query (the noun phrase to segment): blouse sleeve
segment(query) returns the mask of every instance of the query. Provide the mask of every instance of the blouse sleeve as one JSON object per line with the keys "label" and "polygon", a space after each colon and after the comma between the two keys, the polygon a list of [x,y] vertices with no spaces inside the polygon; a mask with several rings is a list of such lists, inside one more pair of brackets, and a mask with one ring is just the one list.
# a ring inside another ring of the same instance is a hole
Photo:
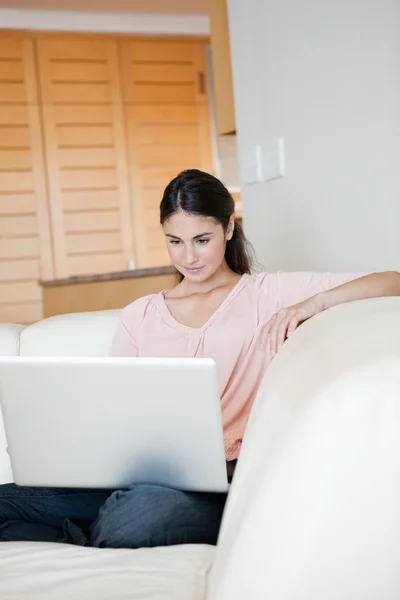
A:
{"label": "blouse sleeve", "polygon": [[138,348],[135,340],[131,332],[129,331],[122,318],[121,318],[118,324],[112,343],[110,351],[110,357],[138,357]]}
{"label": "blouse sleeve", "polygon": [[326,273],[297,272],[293,273],[277,273],[278,301],[280,308],[285,308],[303,301],[315,295],[349,282],[363,276],[363,273],[347,273],[343,274],[333,273]]}
{"label": "blouse sleeve", "polygon": [[345,283],[349,282],[367,274],[365,273],[326,273],[304,272],[280,272],[269,274],[261,274],[264,276],[261,285],[264,292],[264,298],[269,297],[273,302],[275,312],[301,302],[317,294],[339,286]]}

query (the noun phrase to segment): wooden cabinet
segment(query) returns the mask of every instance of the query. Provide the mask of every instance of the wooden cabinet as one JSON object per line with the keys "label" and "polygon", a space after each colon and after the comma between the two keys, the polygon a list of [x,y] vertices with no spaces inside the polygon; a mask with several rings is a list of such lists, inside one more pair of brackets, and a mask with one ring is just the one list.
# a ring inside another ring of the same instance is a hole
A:
{"label": "wooden cabinet", "polygon": [[209,3],[210,19],[211,43],[212,66],[215,95],[217,130],[219,135],[234,134],[236,130],[231,60],[229,34],[228,13],[227,0],[213,0]]}
{"label": "wooden cabinet", "polygon": [[158,208],[165,186],[181,169],[196,168],[212,171],[211,135],[205,66],[205,41],[194,38],[178,38],[0,32],[0,321],[32,322],[42,317],[42,295],[39,281],[165,265],[169,262],[159,221]]}
{"label": "wooden cabinet", "polygon": [[18,35],[2,33],[0,39],[0,321],[10,321],[31,322],[42,318],[42,292],[38,282],[40,278],[48,279],[54,276],[51,252],[44,157],[33,41]]}
{"label": "wooden cabinet", "polygon": [[55,269],[57,278],[90,273],[100,273],[127,269],[134,256],[132,224],[128,183],[127,160],[120,86],[120,74],[117,41],[104,39],[50,38],[38,39],[38,64],[43,106],[43,121],[46,149],[53,235]]}
{"label": "wooden cabinet", "polygon": [[32,322],[42,317],[42,294],[39,281],[165,265],[169,262],[158,218],[158,208],[165,186],[180,171],[186,168],[198,168],[212,172],[212,159],[209,109],[205,71],[205,40],[186,38],[144,37],[0,32],[0,321]]}
{"label": "wooden cabinet", "polygon": [[165,187],[178,172],[186,168],[196,168],[212,171],[209,108],[205,75],[204,44],[190,40],[137,39],[121,43],[123,91],[129,151],[129,166],[132,190],[133,222],[138,225],[134,229],[135,241],[135,252],[138,268],[168,264],[169,260],[159,222],[159,205]]}

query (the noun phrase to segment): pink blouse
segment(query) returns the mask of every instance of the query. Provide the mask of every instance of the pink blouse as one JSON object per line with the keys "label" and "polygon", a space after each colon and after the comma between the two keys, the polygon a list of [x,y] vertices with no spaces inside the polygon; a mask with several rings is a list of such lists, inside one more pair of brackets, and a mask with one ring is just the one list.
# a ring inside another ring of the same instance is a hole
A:
{"label": "pink blouse", "polygon": [[255,275],[243,275],[239,281],[216,311],[201,328],[191,328],[180,323],[171,315],[164,298],[164,292],[140,298],[124,309],[112,344],[111,355],[121,357],[187,357],[212,358],[217,363],[227,461],[237,458],[252,405],[262,378],[271,361],[269,347],[261,347],[260,338],[263,328],[277,311],[361,276],[352,274],[288,273],[262,273]]}

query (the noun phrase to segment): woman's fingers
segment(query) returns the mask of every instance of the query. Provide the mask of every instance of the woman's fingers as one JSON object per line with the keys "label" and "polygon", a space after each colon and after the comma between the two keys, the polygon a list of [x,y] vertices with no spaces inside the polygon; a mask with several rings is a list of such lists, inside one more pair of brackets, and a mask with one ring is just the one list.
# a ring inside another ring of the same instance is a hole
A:
{"label": "woman's fingers", "polygon": [[262,349],[265,349],[268,344],[272,356],[275,356],[287,338],[291,336],[297,328],[300,323],[308,317],[303,312],[297,308],[295,309],[283,309],[274,315],[263,329],[260,339],[260,345]]}
{"label": "woman's fingers", "polygon": [[301,320],[301,316],[296,310],[295,314],[291,310],[280,316],[278,312],[277,318],[273,322],[269,331],[271,356],[275,356],[282,346],[287,338],[290,337],[298,326]]}
{"label": "woman's fingers", "polygon": [[286,318],[281,321],[277,329],[277,331],[274,352],[275,350],[275,354],[277,353],[283,344],[287,336],[287,333],[290,320],[290,316],[287,316]]}
{"label": "woman's fingers", "polygon": [[280,311],[276,315],[269,331],[269,343],[271,355],[274,357],[277,351],[278,335],[280,335],[281,327],[284,323],[287,318],[287,311]]}

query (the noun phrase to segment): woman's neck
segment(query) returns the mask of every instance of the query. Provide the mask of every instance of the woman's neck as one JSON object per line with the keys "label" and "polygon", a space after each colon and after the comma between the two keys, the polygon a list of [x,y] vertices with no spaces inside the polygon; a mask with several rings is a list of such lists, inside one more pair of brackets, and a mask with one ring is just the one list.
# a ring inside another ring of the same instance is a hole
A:
{"label": "woman's neck", "polygon": [[206,280],[198,283],[184,279],[182,281],[179,285],[180,291],[186,295],[200,293],[207,293],[217,288],[236,284],[241,277],[242,276],[232,271],[226,262],[224,262],[215,274]]}

